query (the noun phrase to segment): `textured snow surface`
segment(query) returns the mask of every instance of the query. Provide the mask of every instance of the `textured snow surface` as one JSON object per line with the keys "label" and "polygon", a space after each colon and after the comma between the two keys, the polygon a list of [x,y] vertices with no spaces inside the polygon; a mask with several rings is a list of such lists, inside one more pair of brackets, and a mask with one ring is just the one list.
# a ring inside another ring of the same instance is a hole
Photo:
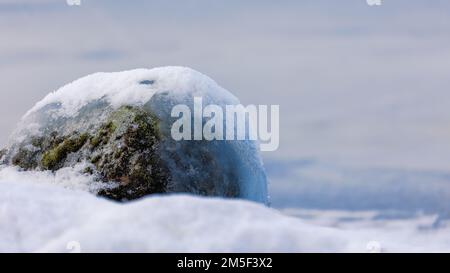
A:
{"label": "textured snow surface", "polygon": [[[447,228],[428,230],[422,227],[432,220],[426,217],[404,223],[400,221],[392,221],[388,226],[373,222],[360,225],[352,224],[340,227],[336,223],[324,221],[320,217],[312,221],[289,216],[278,211],[259,204],[246,201],[205,198],[184,195],[154,196],[126,204],[115,203],[76,189],[69,189],[55,185],[51,174],[42,174],[18,172],[8,168],[0,170],[0,252],[18,251],[23,252],[70,252],[75,249],[84,252],[100,251],[115,252],[133,252],[137,251],[160,252],[225,252],[289,252],[308,251],[331,252],[365,252],[369,250],[382,251],[450,251],[450,241]],[[343,215],[332,214],[337,218]]]}

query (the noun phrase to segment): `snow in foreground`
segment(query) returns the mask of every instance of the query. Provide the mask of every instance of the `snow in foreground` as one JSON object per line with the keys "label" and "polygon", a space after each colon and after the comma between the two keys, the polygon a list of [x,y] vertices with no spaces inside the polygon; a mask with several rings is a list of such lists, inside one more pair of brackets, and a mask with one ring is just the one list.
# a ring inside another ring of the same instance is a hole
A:
{"label": "snow in foreground", "polygon": [[377,251],[450,251],[450,243],[447,229],[421,229],[420,226],[426,224],[427,218],[418,219],[414,226],[410,221],[403,225],[397,221],[388,226],[366,225],[348,225],[344,227],[327,227],[324,221],[312,221],[288,216],[278,211],[256,203],[245,201],[204,198],[183,195],[155,196],[125,204],[120,204],[99,198],[83,190],[66,188],[48,183],[67,178],[62,177],[50,179],[51,174],[20,173],[11,168],[0,169],[0,243],[0,252],[18,251],[23,252],[69,252],[79,246],[82,252],[100,251],[117,252],[147,251],[152,252],[287,252],[317,251],[332,252],[367,252],[368,248]]}

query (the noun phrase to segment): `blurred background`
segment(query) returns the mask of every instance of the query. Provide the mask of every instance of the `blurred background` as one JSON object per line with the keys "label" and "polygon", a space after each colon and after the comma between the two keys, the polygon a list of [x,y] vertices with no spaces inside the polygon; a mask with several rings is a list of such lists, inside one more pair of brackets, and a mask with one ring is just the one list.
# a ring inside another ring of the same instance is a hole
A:
{"label": "blurred background", "polygon": [[377,217],[409,217],[421,213],[438,213],[443,219],[449,216],[450,190],[450,2],[445,0],[384,0],[382,6],[369,6],[365,0],[282,0],[150,0],[119,1],[109,0],[81,0],[81,6],[69,6],[65,0],[0,0],[0,146],[6,145],[8,137],[23,114],[48,93],[77,78],[97,71],[115,71],[171,65],[189,66],[209,76],[240,98],[243,104],[280,104],[280,149],[262,154],[270,181],[272,207],[293,210],[297,209],[363,211],[378,211]]}

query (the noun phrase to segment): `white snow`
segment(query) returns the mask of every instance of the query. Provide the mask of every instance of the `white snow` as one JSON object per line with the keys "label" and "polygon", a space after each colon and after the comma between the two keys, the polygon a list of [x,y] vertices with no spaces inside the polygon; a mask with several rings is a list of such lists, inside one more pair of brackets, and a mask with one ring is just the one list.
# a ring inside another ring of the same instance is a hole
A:
{"label": "white snow", "polygon": [[[97,197],[84,191],[69,189],[54,185],[50,174],[42,175],[35,173],[16,173],[10,168],[0,170],[0,243],[0,252],[18,251],[23,252],[70,252],[74,247],[82,252],[104,251],[109,252],[211,252],[326,252],[409,251],[450,251],[449,228],[429,229],[423,228],[433,220],[431,215],[405,221],[391,221],[389,225],[374,221],[368,222],[367,214],[358,215],[365,218],[365,224],[350,224],[340,226],[320,218],[326,217],[328,213],[316,212],[312,213],[319,218],[304,217],[304,219],[292,217],[259,204],[246,201],[205,198],[183,195],[153,196],[126,204],[120,204]],[[343,215],[330,212],[330,218]],[[34,183],[37,179],[42,183]]]}
{"label": "white snow", "polygon": [[19,167],[11,166],[0,166],[0,181],[6,180],[9,181],[26,181],[41,184],[53,184],[68,189],[86,191],[95,194],[102,189],[117,187],[117,183],[112,182],[96,181],[93,176],[83,173],[83,170],[88,167],[94,167],[91,165],[83,162],[78,164],[73,167],[67,167],[59,169],[55,172],[47,171],[21,171]]}
{"label": "white snow", "polygon": [[170,91],[170,95],[175,96],[183,96],[187,94],[194,96],[208,97],[213,92],[215,100],[232,102],[236,103],[237,99],[210,78],[192,69],[185,67],[180,67],[170,66],[150,69],[140,69],[118,72],[104,72],[96,73],[86,76],[64,86],[48,95],[34,106],[25,116],[25,119],[34,112],[38,111],[47,105],[54,104],[58,104],[62,107],[55,113],[57,117],[71,117],[77,115],[79,110],[84,106],[91,102],[103,99],[109,103],[115,108],[125,105],[142,105],[149,101],[155,93]]}

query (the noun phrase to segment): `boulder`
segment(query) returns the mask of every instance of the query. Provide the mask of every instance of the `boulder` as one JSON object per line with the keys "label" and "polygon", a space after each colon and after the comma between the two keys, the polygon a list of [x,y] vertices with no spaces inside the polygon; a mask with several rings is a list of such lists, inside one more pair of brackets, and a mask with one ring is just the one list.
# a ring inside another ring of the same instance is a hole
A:
{"label": "boulder", "polygon": [[83,164],[83,172],[97,182],[102,180],[106,185],[95,193],[114,200],[122,201],[131,200],[151,194],[174,193],[190,193],[199,195],[249,199],[257,202],[268,203],[266,178],[260,157],[257,143],[253,141],[187,140],[176,141],[171,137],[170,130],[171,126],[176,119],[171,116],[172,106],[183,103],[191,107],[194,96],[203,98],[206,103],[213,103],[222,106],[239,103],[238,99],[207,77],[189,68],[175,67],[144,69],[112,73],[98,73],[85,77],[63,87],[47,96],[25,115],[12,137],[7,149],[0,152],[0,157],[4,164],[13,165],[24,171],[36,170],[56,172],[62,168],[73,167]]}

